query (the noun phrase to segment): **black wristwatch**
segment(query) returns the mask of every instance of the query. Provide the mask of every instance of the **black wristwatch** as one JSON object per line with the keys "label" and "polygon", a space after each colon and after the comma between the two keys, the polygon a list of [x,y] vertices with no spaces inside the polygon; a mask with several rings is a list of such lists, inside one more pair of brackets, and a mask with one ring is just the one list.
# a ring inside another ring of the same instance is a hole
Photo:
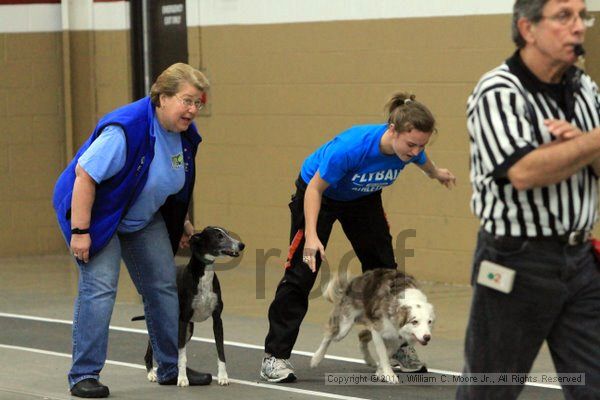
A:
{"label": "black wristwatch", "polygon": [[88,234],[89,232],[89,228],[83,229],[76,228],[72,228],[71,230],[71,234]]}

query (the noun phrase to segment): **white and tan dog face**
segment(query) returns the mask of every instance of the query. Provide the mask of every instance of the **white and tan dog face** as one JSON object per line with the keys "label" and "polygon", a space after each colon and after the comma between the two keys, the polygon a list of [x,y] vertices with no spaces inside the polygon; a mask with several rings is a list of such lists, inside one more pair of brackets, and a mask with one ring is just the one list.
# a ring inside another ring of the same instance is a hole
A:
{"label": "white and tan dog face", "polygon": [[426,346],[431,338],[431,332],[435,319],[435,315],[433,307],[422,292],[416,289],[408,288],[404,293],[403,298],[399,300],[401,307],[407,311],[406,319],[406,323],[400,328],[399,333],[400,338],[406,341],[411,345],[417,342]]}

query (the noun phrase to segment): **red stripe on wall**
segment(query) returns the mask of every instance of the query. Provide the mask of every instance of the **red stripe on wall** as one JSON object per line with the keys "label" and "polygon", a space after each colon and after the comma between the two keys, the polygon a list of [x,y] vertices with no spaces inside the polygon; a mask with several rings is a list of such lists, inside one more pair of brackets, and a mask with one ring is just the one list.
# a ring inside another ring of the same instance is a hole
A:
{"label": "red stripe on wall", "polygon": [[0,5],[8,5],[27,4],[56,4],[61,2],[61,0],[0,0]]}
{"label": "red stripe on wall", "polygon": [[[11,5],[32,4],[56,4],[61,3],[61,0],[0,0],[0,5]],[[93,2],[117,2],[128,1],[130,0],[93,0]]]}

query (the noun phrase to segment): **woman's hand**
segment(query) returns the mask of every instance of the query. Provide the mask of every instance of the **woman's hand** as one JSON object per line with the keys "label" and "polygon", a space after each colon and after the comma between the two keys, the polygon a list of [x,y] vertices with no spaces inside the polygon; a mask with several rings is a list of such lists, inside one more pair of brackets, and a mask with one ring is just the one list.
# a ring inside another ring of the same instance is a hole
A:
{"label": "woman's hand", "polygon": [[324,246],[323,245],[317,236],[315,236],[310,238],[306,237],[305,243],[303,251],[303,262],[308,265],[312,272],[316,272],[316,259],[317,251],[320,255],[322,260],[326,259]]}
{"label": "woman's hand", "polygon": [[316,257],[318,251],[322,260],[325,260],[325,250],[323,245],[317,235],[317,221],[320,210],[323,193],[330,184],[320,177],[320,173],[317,171],[309,183],[305,192],[304,203],[305,231],[305,243],[303,251],[303,262],[308,265],[312,272],[316,274]]}
{"label": "woman's hand", "polygon": [[194,227],[190,220],[186,220],[184,223],[183,229],[183,233],[179,243],[179,248],[184,249],[189,247],[189,242],[191,237],[194,233]]}
{"label": "woman's hand", "polygon": [[436,167],[435,171],[430,178],[436,179],[443,185],[450,189],[456,185],[456,177],[452,173],[452,172],[447,169],[443,168],[438,168]]}
{"label": "woman's hand", "polygon": [[89,252],[91,245],[91,237],[89,233],[87,234],[72,234],[70,244],[70,248],[73,255],[77,260],[80,260],[86,263],[89,261]]}
{"label": "woman's hand", "polygon": [[441,184],[445,186],[449,189],[456,185],[456,178],[448,169],[436,167],[432,160],[427,156],[425,163],[421,165],[417,164],[417,167],[421,169],[429,178],[438,180]]}

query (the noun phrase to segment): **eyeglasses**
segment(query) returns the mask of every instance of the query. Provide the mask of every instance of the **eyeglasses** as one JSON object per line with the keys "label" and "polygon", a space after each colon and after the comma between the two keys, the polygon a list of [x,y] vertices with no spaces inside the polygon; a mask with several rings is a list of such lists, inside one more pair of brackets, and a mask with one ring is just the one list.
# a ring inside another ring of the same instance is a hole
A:
{"label": "eyeglasses", "polygon": [[192,108],[190,107],[195,106],[197,110],[201,110],[205,106],[206,102],[206,94],[202,92],[202,95],[200,99],[196,100],[192,100],[191,98],[187,97],[183,98],[176,94],[174,95],[181,103],[183,105],[187,108]]}
{"label": "eyeglasses", "polygon": [[583,23],[586,28],[590,28],[594,25],[595,21],[595,17],[594,17],[586,11],[583,11],[578,14],[574,13],[570,10],[564,10],[552,16],[541,16],[540,20],[543,19],[547,19],[555,21],[564,26],[572,26],[579,17]]}

